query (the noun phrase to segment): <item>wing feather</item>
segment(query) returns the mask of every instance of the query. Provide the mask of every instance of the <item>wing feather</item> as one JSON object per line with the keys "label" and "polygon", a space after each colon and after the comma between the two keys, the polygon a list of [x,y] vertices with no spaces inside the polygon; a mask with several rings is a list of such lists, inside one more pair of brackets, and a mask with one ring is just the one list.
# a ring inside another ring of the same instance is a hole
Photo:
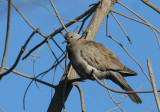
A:
{"label": "wing feather", "polygon": [[80,50],[82,58],[90,65],[94,67],[99,70],[105,71],[110,69],[117,70],[123,70],[124,66],[123,65],[120,61],[118,57],[110,50],[104,46],[102,44],[91,41],[86,41],[82,47],[81,48],[81,52]]}

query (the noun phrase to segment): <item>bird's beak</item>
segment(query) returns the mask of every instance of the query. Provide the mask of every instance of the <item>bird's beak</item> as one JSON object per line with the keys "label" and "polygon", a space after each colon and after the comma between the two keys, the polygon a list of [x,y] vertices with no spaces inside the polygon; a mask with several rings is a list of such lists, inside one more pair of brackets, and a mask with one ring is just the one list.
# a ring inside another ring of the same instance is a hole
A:
{"label": "bird's beak", "polygon": [[64,40],[62,43],[62,44],[67,43],[67,40]]}

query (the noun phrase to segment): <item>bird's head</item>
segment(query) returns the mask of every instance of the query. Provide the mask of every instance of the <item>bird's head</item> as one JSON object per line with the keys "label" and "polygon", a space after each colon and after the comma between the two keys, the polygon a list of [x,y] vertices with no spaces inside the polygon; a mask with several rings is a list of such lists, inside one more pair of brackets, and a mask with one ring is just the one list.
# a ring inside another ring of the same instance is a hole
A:
{"label": "bird's head", "polygon": [[78,39],[82,36],[74,32],[69,32],[67,33],[66,33],[65,37],[65,41],[62,42],[64,43],[68,43],[69,44],[78,40]]}

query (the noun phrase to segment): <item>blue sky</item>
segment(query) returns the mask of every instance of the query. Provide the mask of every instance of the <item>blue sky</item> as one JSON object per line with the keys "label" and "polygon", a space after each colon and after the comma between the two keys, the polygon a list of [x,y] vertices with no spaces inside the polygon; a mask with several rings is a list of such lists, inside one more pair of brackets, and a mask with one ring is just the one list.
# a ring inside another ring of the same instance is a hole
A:
{"label": "blue sky", "polygon": [[[155,77],[157,88],[160,89],[158,85],[160,85],[159,78],[160,80],[160,68],[159,70],[160,62],[160,51],[157,40],[153,32],[149,27],[117,15],[116,13],[115,15],[118,19],[127,32],[133,44],[130,44],[124,34],[111,15],[109,15],[109,31],[110,35],[117,39],[131,54],[142,66],[147,74],[148,76],[147,62],[147,58],[149,58],[151,62],[152,67]],[[24,78],[12,73],[3,78],[0,84],[0,107],[4,109],[7,112],[23,112],[23,96],[26,89],[31,80]],[[126,78],[129,85],[135,90],[139,89],[140,90],[152,90],[152,87],[142,72],[140,68],[127,54],[119,45],[112,40],[106,37],[106,22],[104,21],[94,41],[101,43],[113,51],[120,59],[123,64],[137,72],[138,76],[134,77],[130,77]],[[50,13],[43,7],[37,4],[22,2],[24,1],[13,0],[13,2],[22,12],[34,27],[39,27],[41,32],[47,35],[55,31],[54,30],[53,27],[57,28],[61,27],[60,23],[58,22],[57,18]],[[8,53],[6,63],[6,67],[11,67],[16,59],[21,48],[24,43],[33,31],[16,11],[12,6],[11,19],[11,29],[10,36]],[[84,97],[86,112],[105,112],[111,109],[116,107],[109,96],[107,90],[102,87],[94,81],[88,81],[79,83],[84,93]],[[34,82],[29,89],[26,96],[26,112],[45,112],[49,105],[51,98],[51,88],[47,86],[38,83],[39,89],[36,86]],[[97,2],[96,0],[89,1],[83,0],[75,0],[77,1],[69,0],[54,0],[55,5],[61,17],[69,19],[73,19],[88,9],[90,4]],[[139,0],[126,0],[128,1],[119,0],[140,15],[155,27],[160,30],[160,18],[159,14],[152,9],[145,5]],[[145,112],[155,104],[154,95],[151,93],[141,93],[143,94],[138,94],[144,103],[138,105],[134,103],[129,99],[120,105],[127,112]],[[38,55],[40,58],[35,59],[35,76],[51,67],[55,60],[47,45],[45,45],[40,51]],[[0,64],[2,59],[5,39],[6,31],[7,1],[3,0],[0,4],[0,32],[1,36],[0,41]],[[65,104],[66,110],[68,112],[81,112],[81,110],[79,94],[76,88],[73,88]],[[20,69],[19,68],[28,61],[34,57],[29,57],[26,59],[20,61],[15,70],[19,69],[18,71],[27,74],[33,76],[33,60]],[[32,38],[22,58],[27,52],[44,39],[44,38],[37,34]],[[116,4],[113,9],[119,12],[138,19],[134,15],[118,4]],[[58,84],[59,81],[62,76],[64,72],[59,65],[56,71],[56,75],[54,85]],[[47,74],[42,79],[47,82],[52,83],[54,73],[54,69]],[[61,47],[65,50],[65,44],[63,45],[61,44],[64,39],[61,35],[57,34],[54,38]],[[58,58],[62,54],[60,50],[56,47],[52,41],[48,41]],[[50,5],[49,1],[35,0],[37,2],[41,3],[49,8],[53,13],[54,11]],[[122,99],[120,94],[111,92],[113,96],[118,103]],[[122,90],[110,81],[106,80],[109,87],[119,90]],[[77,24],[73,25],[68,28],[72,32],[78,24],[80,26],[78,22]],[[156,5],[160,8],[160,3],[156,0],[152,0],[152,3]],[[84,27],[85,30],[89,22],[91,18],[89,18]],[[152,109],[157,112],[158,111],[156,105]],[[120,108],[113,111],[114,112],[121,112]],[[37,50],[33,52],[34,56],[38,50]],[[61,64],[64,66],[64,60]]]}

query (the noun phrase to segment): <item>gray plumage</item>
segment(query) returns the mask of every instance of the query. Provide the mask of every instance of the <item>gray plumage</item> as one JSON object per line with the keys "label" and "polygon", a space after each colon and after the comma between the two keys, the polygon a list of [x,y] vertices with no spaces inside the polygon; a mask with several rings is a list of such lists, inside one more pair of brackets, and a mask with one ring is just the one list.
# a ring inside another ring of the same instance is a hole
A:
{"label": "gray plumage", "polygon": [[[79,76],[84,79],[93,79],[91,76],[92,69],[94,72],[98,79],[109,79],[111,80],[122,88],[123,90],[128,91],[133,91],[133,89],[128,85],[126,81],[123,77],[132,76],[138,75],[137,74],[137,73],[130,69],[126,67],[122,64],[117,56],[110,50],[101,44],[96,42],[90,41],[84,39],[80,39],[81,36],[80,35],[73,32],[69,32],[65,35],[66,39],[65,42],[68,42],[67,49],[69,56],[69,58],[73,67],[76,71]],[[132,101],[138,104],[142,103],[141,99],[140,99],[136,93],[132,94],[128,94]]]}

